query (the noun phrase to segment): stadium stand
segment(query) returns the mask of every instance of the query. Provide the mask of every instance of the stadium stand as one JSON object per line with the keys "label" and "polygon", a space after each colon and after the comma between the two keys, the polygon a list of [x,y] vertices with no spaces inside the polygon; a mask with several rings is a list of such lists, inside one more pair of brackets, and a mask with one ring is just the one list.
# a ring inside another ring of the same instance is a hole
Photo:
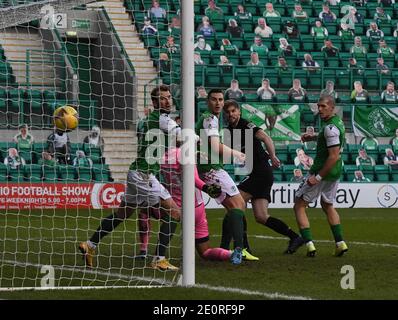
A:
{"label": "stadium stand", "polygon": [[[215,32],[205,36],[206,43],[210,45],[212,51],[200,50],[200,56],[204,63],[195,67],[195,83],[197,87],[202,86],[208,89],[215,87],[227,89],[232,79],[238,79],[240,88],[244,91],[246,103],[259,102],[256,91],[261,85],[262,79],[269,78],[271,86],[277,91],[276,98],[270,101],[273,106],[291,104],[286,93],[292,85],[293,79],[300,79],[302,86],[307,92],[307,100],[299,103],[301,130],[309,125],[320,128],[308,103],[315,103],[319,99],[321,90],[325,88],[326,82],[331,80],[339,94],[337,101],[341,109],[347,132],[352,133],[352,106],[359,102],[369,106],[383,105],[392,106],[391,101],[382,100],[380,96],[389,81],[394,81],[398,73],[397,38],[394,33],[398,16],[398,4],[383,8],[392,17],[390,21],[379,21],[378,26],[384,33],[384,41],[392,50],[389,55],[380,52],[380,41],[373,41],[365,35],[374,17],[378,4],[370,2],[363,7],[357,7],[357,12],[362,15],[362,21],[356,22],[351,36],[343,37],[340,26],[349,13],[347,6],[354,6],[352,2],[342,1],[335,6],[330,6],[331,11],[336,15],[337,20],[324,24],[329,34],[325,39],[318,39],[309,33],[322,10],[323,1],[314,1],[301,5],[308,15],[308,19],[299,20],[292,18],[295,1],[252,0],[243,2],[246,11],[250,13],[241,19],[235,13],[241,1],[216,1],[216,5],[222,10],[223,15],[211,16],[210,20]],[[167,10],[167,16],[159,19],[152,18],[153,25],[157,28],[158,32],[152,36],[142,35],[142,40],[150,52],[154,65],[157,66],[160,54],[167,54],[172,68],[167,72],[160,72],[160,76],[164,83],[179,85],[180,66],[175,62],[180,60],[180,52],[171,52],[164,46],[171,31],[168,27],[173,19],[178,18],[179,0],[160,1],[160,6]],[[274,31],[270,38],[261,38],[268,50],[259,55],[261,65],[247,66],[251,53],[250,49],[253,43],[258,20],[263,17],[265,6],[267,2],[272,2],[275,10],[280,13],[280,17],[266,17],[266,24]],[[285,57],[289,67],[284,71],[276,68],[279,55],[280,38],[287,37],[282,31],[287,21],[295,21],[299,30],[298,38],[288,38],[288,42],[294,47],[295,54]],[[275,180],[280,181],[288,181],[293,173],[292,166],[296,148],[277,145],[277,154],[285,165],[279,170],[275,170]],[[372,181],[385,181],[393,178],[391,169],[383,166],[383,158],[386,145],[382,145],[384,149],[377,148],[369,153],[376,159],[377,165],[369,171],[363,168],[365,175],[370,177]],[[132,15],[132,21],[140,31],[151,6],[151,0],[146,0],[139,2],[125,0],[125,6]],[[347,145],[342,154],[345,166],[344,181],[352,181],[354,171],[358,169],[354,164],[359,145]],[[367,53],[362,56],[356,55],[357,64],[361,66],[362,70],[347,67],[354,54],[349,52],[354,44],[354,36],[360,36]],[[221,55],[226,54],[221,49],[222,39],[227,39],[240,50],[226,55],[232,65],[227,70],[218,65]],[[360,81],[369,94],[369,99],[365,102],[354,101],[350,97],[354,81]],[[195,1],[195,27],[197,31],[208,6],[208,0]],[[308,52],[321,68],[315,72],[303,71],[302,64]],[[231,19],[235,19],[243,30],[243,35],[234,38],[226,31]],[[380,72],[376,69],[377,57],[384,56],[384,62],[390,70],[385,73]],[[206,101],[197,100],[196,109],[197,115],[207,109]],[[331,41],[332,50],[324,49],[326,39]],[[179,35],[174,37],[175,43],[179,44]],[[233,175],[233,167],[227,168]],[[196,32],[195,37],[201,33]]]}

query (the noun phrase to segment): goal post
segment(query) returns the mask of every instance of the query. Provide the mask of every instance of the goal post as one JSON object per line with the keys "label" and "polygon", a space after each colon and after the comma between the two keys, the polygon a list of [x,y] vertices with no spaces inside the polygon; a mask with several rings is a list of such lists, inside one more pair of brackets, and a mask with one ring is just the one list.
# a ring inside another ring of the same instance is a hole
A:
{"label": "goal post", "polygon": [[[194,96],[195,90],[194,67],[193,53],[194,49],[194,42],[193,38],[194,32],[194,8],[193,1],[182,1],[181,13],[182,17],[182,83],[183,129],[193,133],[194,129],[195,111],[195,101]],[[184,213],[183,218],[183,285],[190,286],[195,284],[195,238],[191,235],[195,234],[194,226],[195,222],[195,211],[194,188],[195,188],[193,179],[194,173],[195,153],[191,152],[190,159],[183,159],[184,163],[183,170],[183,201],[182,212]],[[193,134],[188,134],[187,141],[189,150],[195,150],[195,138]]]}

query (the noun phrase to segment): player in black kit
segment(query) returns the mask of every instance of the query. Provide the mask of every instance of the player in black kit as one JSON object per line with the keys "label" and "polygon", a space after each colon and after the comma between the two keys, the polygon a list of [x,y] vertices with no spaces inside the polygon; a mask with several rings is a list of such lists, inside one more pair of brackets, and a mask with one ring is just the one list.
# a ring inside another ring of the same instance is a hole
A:
{"label": "player in black kit", "polygon": [[[228,123],[228,129],[230,132],[231,142],[231,146],[245,154],[247,161],[251,160],[253,165],[252,170],[248,176],[244,178],[238,186],[240,192],[246,203],[251,200],[254,215],[257,222],[270,228],[278,233],[286,236],[290,238],[289,245],[284,253],[290,254],[294,253],[304,242],[302,238],[290,228],[287,224],[280,220],[269,215],[268,210],[268,206],[271,200],[270,194],[274,179],[273,174],[273,167],[280,167],[280,162],[275,153],[275,149],[272,140],[263,130],[252,123],[242,118],[239,104],[233,100],[227,100],[224,105],[224,110]],[[226,226],[228,225],[224,220],[223,225],[223,233],[221,243],[222,248],[228,249],[231,239],[231,237]],[[246,148],[245,143],[248,130],[252,130],[253,143],[252,145],[253,149]],[[233,130],[240,130],[240,144],[233,141]],[[247,237],[247,233],[245,232],[245,243],[244,245],[249,252]],[[261,143],[264,143],[266,149],[265,151]],[[245,230],[246,232],[246,219],[245,222]]]}

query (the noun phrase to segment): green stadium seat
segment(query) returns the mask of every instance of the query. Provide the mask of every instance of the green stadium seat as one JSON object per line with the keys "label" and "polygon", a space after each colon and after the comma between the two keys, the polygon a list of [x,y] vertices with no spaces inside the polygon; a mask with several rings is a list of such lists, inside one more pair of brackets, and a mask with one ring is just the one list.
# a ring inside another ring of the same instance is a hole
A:
{"label": "green stadium seat", "polygon": [[352,84],[350,74],[347,70],[343,69],[338,69],[340,70],[336,70],[336,75],[337,83],[335,83],[336,88],[340,89],[344,89],[351,88]]}
{"label": "green stadium seat", "polygon": [[24,168],[22,167],[15,169],[8,167],[7,166],[7,171],[8,181],[15,182],[23,182],[25,177],[24,172]]}
{"label": "green stadium seat", "polygon": [[375,70],[366,70],[364,74],[365,84],[365,88],[366,88],[370,90],[375,90],[379,88],[379,73]]}
{"label": "green stadium seat", "polygon": [[246,103],[247,102],[258,102],[259,100],[259,98],[257,94],[255,93],[249,93],[245,94]]}
{"label": "green stadium seat", "polygon": [[[299,69],[295,69],[294,74],[294,78],[296,79],[300,79],[302,87],[305,88],[307,88],[309,84],[312,87],[311,85],[312,81],[310,78],[317,75],[314,74],[316,73],[309,73],[305,70]],[[320,81],[320,71],[319,73],[319,83]]]}
{"label": "green stadium seat", "polygon": [[275,145],[275,152],[277,157],[278,157],[282,164],[287,163],[289,159],[288,157],[289,153],[288,155],[287,145]]}
{"label": "green stadium seat", "polygon": [[250,83],[250,77],[249,68],[245,66],[237,66],[235,69],[236,80],[237,78],[241,87],[249,87]]}
{"label": "green stadium seat", "polygon": [[206,67],[202,65],[195,65],[195,86],[203,86],[205,82],[205,71]]}
{"label": "green stadium seat", "polygon": [[302,34],[308,34],[310,29],[310,27],[308,23],[308,21],[296,21],[298,29],[301,35]]}
{"label": "green stadium seat", "polygon": [[73,158],[76,155],[76,151],[80,150],[84,151],[84,144],[82,143],[71,143],[70,145],[71,149],[70,152]]}
{"label": "green stadium seat", "polygon": [[371,104],[380,104],[382,103],[381,96],[377,95],[371,95],[373,96],[369,96],[370,105]]}
{"label": "green stadium seat", "polygon": [[76,172],[77,178],[79,181],[80,182],[90,182],[92,179],[92,169],[88,167],[77,167],[75,168]]}
{"label": "green stadium seat", "polygon": [[385,165],[376,165],[374,168],[376,180],[380,182],[385,182],[389,181],[390,177],[390,167]]}
{"label": "green stadium seat", "polygon": [[1,158],[3,159],[8,156],[8,149],[11,148],[16,148],[16,144],[13,142],[0,142],[0,150]]}
{"label": "green stadium seat", "polygon": [[323,79],[323,86],[325,86],[327,81],[333,81],[336,85],[336,69],[332,68],[324,68],[322,69]]}
{"label": "green stadium seat", "polygon": [[346,166],[347,163],[347,165],[352,163],[350,155],[351,154],[347,151],[349,150],[344,149],[342,153],[341,152],[341,157],[343,162]]}
{"label": "green stadium seat", "polygon": [[32,182],[42,182],[43,177],[42,166],[38,164],[29,164],[24,167],[24,173],[27,181]]}
{"label": "green stadium seat", "polygon": [[220,86],[221,80],[220,76],[220,71],[217,67],[211,66],[207,66],[206,71],[206,86],[212,86],[216,87]]}
{"label": "green stadium seat", "polygon": [[199,112],[202,113],[208,110],[208,106],[207,101],[199,101],[197,105],[198,105]]}
{"label": "green stadium seat", "polygon": [[302,34],[301,33],[300,38],[302,42],[302,50],[307,52],[311,52],[314,51],[314,40],[312,36],[313,35],[308,35]]}
{"label": "green stadium seat", "polygon": [[107,182],[112,181],[110,170],[108,165],[97,164],[93,164],[92,170],[93,178],[96,181],[100,181]]}
{"label": "green stadium seat", "polygon": [[310,93],[310,94],[307,95],[308,101],[310,103],[317,103],[319,100],[319,95]]}
{"label": "green stadium seat", "polygon": [[241,61],[242,66],[243,64],[245,67],[250,60],[251,58],[251,52],[247,50],[244,50],[239,52],[239,56]]}
{"label": "green stadium seat", "polygon": [[278,82],[280,87],[287,89],[292,87],[292,83],[294,76],[294,71],[292,70],[287,71],[279,72]]}
{"label": "green stadium seat", "polygon": [[398,169],[394,169],[390,168],[391,178],[390,180],[395,182],[398,181]]}
{"label": "green stadium seat", "polygon": [[58,166],[53,166],[43,165],[43,179],[47,182],[58,182],[59,176],[58,170]]}
{"label": "green stadium seat", "polygon": [[293,143],[295,144],[288,144],[287,147],[288,152],[290,156],[294,155],[294,157],[291,157],[291,158],[293,161],[296,156],[296,150],[298,149],[302,149],[305,147],[301,144]]}
{"label": "green stadium seat", "polygon": [[42,158],[42,152],[46,150],[47,150],[47,142],[37,142],[33,144],[33,157],[35,162]]}
{"label": "green stadium seat", "polygon": [[310,126],[314,126],[315,122],[315,118],[314,114],[307,104],[305,104],[301,109],[300,107],[301,121],[303,126],[305,127]]}
{"label": "green stadium seat", "polygon": [[[336,22],[326,22],[328,23],[324,23],[324,25],[327,29],[328,30],[328,34],[332,36],[332,35],[336,35],[337,31],[337,26]],[[331,8],[333,8],[332,6]]]}
{"label": "green stadium seat", "polygon": [[0,162],[0,181],[6,181],[8,180],[7,175],[7,166],[2,162]]}
{"label": "green stadium seat", "polygon": [[285,177],[285,181],[290,181],[291,179],[294,175],[294,170],[298,168],[294,165],[284,165],[283,168],[283,172]]}
{"label": "green stadium seat", "polygon": [[275,33],[281,33],[282,29],[281,26],[281,18],[277,17],[268,17],[266,18],[267,24],[268,26],[272,28],[274,34]]}
{"label": "green stadium seat", "polygon": [[248,67],[251,81],[251,87],[256,88],[256,89],[261,86],[262,81],[264,78],[265,71],[263,67],[257,68],[259,67]]}
{"label": "green stadium seat", "polygon": [[275,96],[275,100],[279,103],[289,103],[290,101],[289,95],[287,94],[283,94],[279,93]]}
{"label": "green stadium seat", "polygon": [[353,160],[355,160],[358,155],[358,150],[362,148],[363,147],[359,144],[348,144],[347,147],[348,145],[348,150],[351,154]]}
{"label": "green stadium seat", "polygon": [[76,182],[75,178],[76,178],[75,168],[73,166],[67,165],[58,165],[59,175],[60,180],[65,183],[70,182]]}
{"label": "green stadium seat", "polygon": [[355,165],[344,165],[343,170],[343,171],[345,175],[346,181],[351,182],[352,182],[355,177],[355,171],[359,170],[359,168]]}
{"label": "green stadium seat", "polygon": [[277,88],[279,85],[279,76],[278,71],[273,68],[266,68],[264,77],[269,79],[271,87]]}
{"label": "green stadium seat", "polygon": [[392,145],[388,144],[379,144],[378,146],[378,150],[379,158],[382,159],[383,159],[386,154],[386,149],[393,149]]}
{"label": "green stadium seat", "polygon": [[26,164],[29,164],[33,162],[33,150],[31,149],[19,149],[19,156],[23,158],[25,160]]}
{"label": "green stadium seat", "polygon": [[[285,180],[283,175],[283,171],[282,167],[278,168],[274,168],[273,171],[274,181],[277,182],[281,182]],[[280,160],[279,156],[278,157]]]}

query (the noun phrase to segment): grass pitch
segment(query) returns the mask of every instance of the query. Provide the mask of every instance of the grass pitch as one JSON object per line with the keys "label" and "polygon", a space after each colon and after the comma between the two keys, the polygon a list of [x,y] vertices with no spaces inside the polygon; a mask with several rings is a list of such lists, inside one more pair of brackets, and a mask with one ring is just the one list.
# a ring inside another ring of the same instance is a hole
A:
{"label": "grass pitch", "polygon": [[[396,267],[398,259],[398,209],[339,209],[345,238],[350,250],[345,256],[338,258],[332,256],[334,245],[331,233],[323,213],[318,209],[308,209],[318,255],[314,258],[305,257],[305,248],[301,248],[293,255],[282,255],[287,245],[287,239],[254,221],[251,210],[247,210],[249,238],[253,252],[261,259],[257,262],[244,262],[237,267],[227,262],[212,262],[196,259],[196,288],[165,287],[160,289],[146,288],[130,288],[91,290],[73,290],[0,292],[0,298],[5,299],[165,299],[273,299],[398,299],[398,272]],[[77,247],[79,242],[88,238],[97,227],[101,218],[109,215],[109,211],[68,210],[3,213],[0,217],[0,288],[11,287],[39,287],[43,277],[42,265],[54,266],[55,286],[120,286],[169,284],[179,276],[175,273],[155,271],[149,268],[150,260],[138,261],[131,258],[137,248],[135,239],[136,222],[134,218],[119,226],[112,235],[104,238],[100,245],[93,270],[85,270]],[[219,246],[223,210],[207,210],[212,246]],[[342,277],[341,268],[346,265],[353,266],[355,273],[355,289],[342,290],[341,285]],[[297,227],[292,210],[276,209],[270,211],[273,216],[282,219],[296,231]],[[172,243],[170,255],[177,258],[180,254],[179,229]],[[156,243],[156,232],[151,235],[151,242]],[[178,265],[180,260],[172,258],[172,263]],[[157,223],[153,221],[153,230],[157,230]]]}

